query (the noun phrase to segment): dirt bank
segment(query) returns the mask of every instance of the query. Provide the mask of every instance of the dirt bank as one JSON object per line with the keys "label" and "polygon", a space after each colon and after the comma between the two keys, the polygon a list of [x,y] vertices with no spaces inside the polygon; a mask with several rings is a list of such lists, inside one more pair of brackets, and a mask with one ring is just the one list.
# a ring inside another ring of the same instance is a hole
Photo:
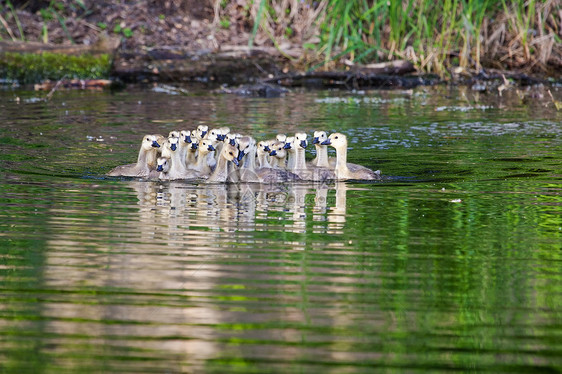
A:
{"label": "dirt bank", "polygon": [[[279,39],[277,33],[284,32],[281,25],[275,30],[259,30],[252,42],[252,49],[248,47],[257,10],[256,5],[246,0],[227,1],[193,0],[89,1],[63,0],[56,2],[41,0],[11,1],[13,7],[3,6],[0,10],[0,37],[11,42],[0,45],[1,51],[11,50],[24,42],[42,42],[46,49],[63,47],[76,50],[98,50],[100,46],[107,48],[113,56],[112,76],[126,82],[200,82],[235,85],[245,83],[265,82],[291,86],[299,85],[350,88],[379,87],[411,87],[422,84],[436,84],[442,80],[436,77],[418,74],[412,65],[402,61],[375,66],[358,65],[344,59],[330,66],[332,72],[324,72],[318,66],[319,58],[312,50],[302,47],[315,43],[318,38],[296,24],[291,25],[291,34]],[[498,80],[498,87],[505,78],[517,83],[530,84],[545,81],[544,69],[533,70],[533,65],[511,72],[487,69],[476,71],[451,68],[446,78],[455,82],[472,84],[480,80]],[[301,17],[314,17],[315,7],[300,7]],[[312,67],[317,72],[303,73]],[[556,80],[561,78],[559,72],[554,74]],[[404,65],[396,69],[396,63]],[[276,40],[283,40],[281,45]]]}

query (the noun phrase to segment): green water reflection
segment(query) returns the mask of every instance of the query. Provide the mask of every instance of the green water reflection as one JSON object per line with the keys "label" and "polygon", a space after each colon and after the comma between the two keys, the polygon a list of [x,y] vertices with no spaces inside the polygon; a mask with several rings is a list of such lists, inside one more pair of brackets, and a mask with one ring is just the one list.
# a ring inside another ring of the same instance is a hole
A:
{"label": "green water reflection", "polygon": [[[561,114],[539,102],[522,104],[513,97],[478,97],[443,87],[434,91],[349,93],[341,92],[296,92],[275,101],[198,93],[182,98],[139,89],[117,93],[59,92],[50,103],[38,102],[30,92],[0,92],[0,134],[0,371],[9,373],[92,372],[427,372],[559,372],[562,367],[562,217]],[[198,185],[176,182],[152,182],[103,178],[104,171],[135,159],[139,135],[157,130],[163,134],[178,126],[189,128],[201,121],[217,126],[228,125],[264,138],[276,132],[323,128],[345,132],[350,140],[350,161],[381,169],[391,179],[383,182],[272,186],[240,185]]]}

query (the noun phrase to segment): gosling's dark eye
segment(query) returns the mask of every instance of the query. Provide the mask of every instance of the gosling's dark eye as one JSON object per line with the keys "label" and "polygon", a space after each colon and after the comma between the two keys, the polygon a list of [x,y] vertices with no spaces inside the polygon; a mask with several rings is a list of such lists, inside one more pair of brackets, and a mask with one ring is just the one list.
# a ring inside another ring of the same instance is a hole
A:
{"label": "gosling's dark eye", "polygon": [[338,139],[338,136],[336,136],[335,139]]}
{"label": "gosling's dark eye", "polygon": [[233,155],[233,153],[231,152],[228,153],[231,155]]}
{"label": "gosling's dark eye", "polygon": [[150,139],[148,138],[145,139],[148,141],[150,141]]}

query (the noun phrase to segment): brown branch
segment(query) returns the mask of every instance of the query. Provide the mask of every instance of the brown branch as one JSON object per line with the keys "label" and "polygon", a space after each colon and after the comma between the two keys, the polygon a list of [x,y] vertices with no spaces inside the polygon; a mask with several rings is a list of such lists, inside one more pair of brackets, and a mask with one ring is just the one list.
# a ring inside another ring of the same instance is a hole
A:
{"label": "brown branch", "polygon": [[13,41],[16,41],[16,39],[11,29],[7,23],[6,21],[0,13],[0,21],[10,36]]}
{"label": "brown branch", "polygon": [[45,100],[46,102],[50,100],[52,97],[54,93],[58,88],[61,84],[64,78],[65,77],[61,78],[51,90],[46,96]]}

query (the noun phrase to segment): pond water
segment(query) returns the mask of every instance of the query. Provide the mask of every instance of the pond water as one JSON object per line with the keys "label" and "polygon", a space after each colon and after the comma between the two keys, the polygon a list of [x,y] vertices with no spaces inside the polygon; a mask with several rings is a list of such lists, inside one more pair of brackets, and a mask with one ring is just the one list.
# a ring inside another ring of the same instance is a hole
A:
{"label": "pond water", "polygon": [[[520,100],[513,90],[501,96],[472,93],[462,88],[422,88],[411,91],[295,91],[281,98],[264,99],[219,95],[188,87],[188,95],[169,95],[166,90],[132,88],[118,92],[58,91],[48,103],[39,100],[45,93],[5,90],[0,92],[0,371],[8,373],[115,372],[300,372],[304,373],[437,372],[559,372],[562,368],[562,117],[547,100]],[[347,160],[380,170],[389,178],[383,182],[279,185],[218,185],[144,181],[103,177],[114,166],[135,161],[143,134],[193,128],[201,122],[213,127],[228,126],[263,140],[274,134],[322,129],[347,133],[350,147]]]}

